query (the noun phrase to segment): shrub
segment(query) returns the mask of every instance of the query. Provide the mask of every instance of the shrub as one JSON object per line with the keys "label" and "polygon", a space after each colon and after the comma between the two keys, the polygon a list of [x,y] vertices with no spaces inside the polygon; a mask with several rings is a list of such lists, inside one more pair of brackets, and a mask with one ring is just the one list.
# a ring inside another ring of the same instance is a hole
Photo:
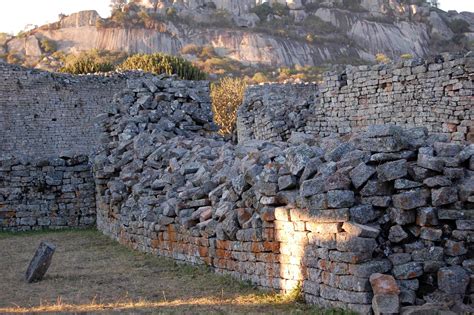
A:
{"label": "shrub", "polygon": [[181,50],[181,53],[184,54],[197,55],[201,49],[196,45],[194,44],[187,44],[189,45],[185,45]]}
{"label": "shrub", "polygon": [[20,64],[22,64],[24,60],[23,60],[22,56],[21,56],[15,52],[9,52],[11,53],[7,54],[6,59],[7,63],[14,64],[22,65]]}
{"label": "shrub", "polygon": [[261,83],[268,82],[269,80],[269,79],[265,74],[261,72],[258,72],[253,76],[252,81],[258,84]]}
{"label": "shrub", "polygon": [[129,57],[118,67],[123,70],[140,70],[157,74],[169,74],[167,75],[177,74],[179,78],[187,80],[202,80],[206,78],[205,73],[200,70],[190,62],[182,58],[159,53],[153,54],[137,54]]}
{"label": "shrub", "polygon": [[263,4],[255,6],[256,7],[252,8],[251,12],[256,14],[260,19],[261,21],[265,21],[267,18],[267,16],[273,13],[272,7],[267,3],[263,3]]}
{"label": "shrub", "polygon": [[303,19],[302,25],[312,30],[313,31],[318,33],[329,34],[333,33],[337,31],[337,27],[336,27],[332,24],[323,20],[317,16],[309,15],[304,21]]}
{"label": "shrub", "polygon": [[412,55],[408,53],[404,54],[403,54],[399,57],[402,59],[406,60],[413,59],[413,55]]}
{"label": "shrub", "polygon": [[61,72],[75,74],[84,74],[102,72],[109,72],[114,70],[114,65],[110,62],[101,57],[99,51],[93,50],[89,52],[83,52],[78,55],[70,55],[65,58],[65,63],[63,67],[59,70]]}
{"label": "shrub", "polygon": [[214,119],[216,123],[220,128],[220,134],[231,134],[235,128],[237,119],[237,113],[238,107],[242,104],[246,86],[244,80],[237,78],[227,78],[229,77],[221,79],[218,83],[211,84],[211,90],[212,108],[214,115]]}
{"label": "shrub", "polygon": [[378,53],[375,58],[377,63],[385,63],[383,64],[390,63],[391,61],[391,59],[389,57],[382,53]]}
{"label": "shrub", "polygon": [[43,51],[47,53],[53,53],[57,50],[57,46],[56,42],[47,38],[45,38],[40,41],[40,45]]}
{"label": "shrub", "polygon": [[470,27],[469,23],[464,20],[460,19],[454,19],[449,25],[452,31],[456,34],[460,34],[465,33],[470,31]]}

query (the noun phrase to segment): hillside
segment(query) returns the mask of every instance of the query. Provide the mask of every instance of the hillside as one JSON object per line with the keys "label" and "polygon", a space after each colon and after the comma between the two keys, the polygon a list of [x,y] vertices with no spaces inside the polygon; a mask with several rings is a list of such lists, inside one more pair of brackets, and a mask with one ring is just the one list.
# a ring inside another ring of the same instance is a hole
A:
{"label": "hillside", "polygon": [[375,61],[377,54],[382,53],[392,59],[408,54],[414,57],[423,57],[443,51],[472,49],[474,38],[474,12],[444,12],[421,1],[363,0],[356,1],[340,0],[314,1],[308,0],[286,0],[272,1],[271,5],[261,0],[185,0],[177,1],[139,0],[116,9],[110,18],[102,18],[94,11],[85,11],[62,17],[58,22],[42,26],[14,37],[0,36],[0,57],[11,62],[55,71],[60,65],[62,55],[90,50],[136,53],[164,52],[175,55],[181,54],[188,59],[198,62],[208,71],[220,74],[227,72],[241,72],[249,74],[264,69],[268,71],[282,67],[306,66],[310,67],[340,63],[367,63]]}

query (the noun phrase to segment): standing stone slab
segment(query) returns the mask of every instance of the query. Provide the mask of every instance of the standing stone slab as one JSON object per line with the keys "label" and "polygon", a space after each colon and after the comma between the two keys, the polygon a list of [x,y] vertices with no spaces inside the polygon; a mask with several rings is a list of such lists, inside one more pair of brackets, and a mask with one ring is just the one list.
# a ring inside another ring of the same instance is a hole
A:
{"label": "standing stone slab", "polygon": [[53,244],[46,242],[42,242],[36,251],[35,255],[31,261],[26,273],[25,278],[28,283],[36,282],[42,280],[48,269],[51,263],[53,254],[54,254],[56,248]]}

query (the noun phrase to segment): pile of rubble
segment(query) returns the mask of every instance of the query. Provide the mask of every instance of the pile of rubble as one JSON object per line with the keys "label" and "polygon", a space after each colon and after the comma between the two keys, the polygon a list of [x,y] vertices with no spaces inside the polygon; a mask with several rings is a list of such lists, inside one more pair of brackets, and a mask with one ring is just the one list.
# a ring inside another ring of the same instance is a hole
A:
{"label": "pile of rubble", "polygon": [[95,158],[94,168],[97,190],[97,220],[99,229],[133,248],[193,263],[211,265],[215,270],[266,288],[287,291],[300,285],[307,301],[326,307],[342,307],[365,313],[397,313],[402,306],[410,313],[414,306],[426,309],[454,308],[459,311],[470,311],[467,305],[474,297],[474,259],[473,254],[474,220],[474,145],[465,146],[447,142],[447,136],[429,135],[424,128],[404,129],[394,126],[370,126],[365,132],[354,135],[348,140],[334,137],[318,140],[305,134],[293,133],[288,142],[269,142],[253,140],[235,146],[210,132],[215,131],[203,82],[176,81],[172,78],[160,77],[150,80],[131,81],[128,88],[118,96],[114,105],[102,119],[104,151]]}

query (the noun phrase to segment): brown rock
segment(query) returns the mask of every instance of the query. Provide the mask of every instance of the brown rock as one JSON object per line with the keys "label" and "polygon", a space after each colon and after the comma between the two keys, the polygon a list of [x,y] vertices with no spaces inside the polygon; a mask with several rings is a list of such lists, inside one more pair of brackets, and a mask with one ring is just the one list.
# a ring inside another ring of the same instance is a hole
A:
{"label": "brown rock", "polygon": [[400,289],[396,281],[393,276],[377,273],[370,275],[369,280],[375,295],[397,295],[400,293]]}

